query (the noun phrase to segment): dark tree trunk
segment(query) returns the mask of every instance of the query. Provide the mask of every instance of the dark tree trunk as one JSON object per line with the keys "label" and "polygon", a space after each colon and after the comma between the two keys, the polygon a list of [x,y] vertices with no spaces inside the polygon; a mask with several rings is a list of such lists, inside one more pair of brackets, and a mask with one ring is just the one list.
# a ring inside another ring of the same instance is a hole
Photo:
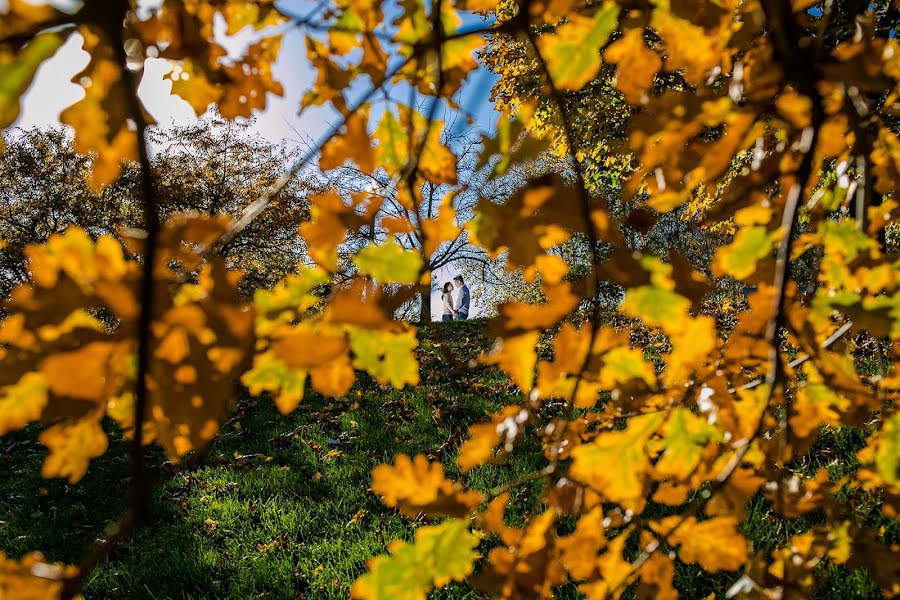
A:
{"label": "dark tree trunk", "polygon": [[432,322],[431,303],[431,290],[429,286],[420,292],[421,305],[420,310],[420,323],[425,324]]}

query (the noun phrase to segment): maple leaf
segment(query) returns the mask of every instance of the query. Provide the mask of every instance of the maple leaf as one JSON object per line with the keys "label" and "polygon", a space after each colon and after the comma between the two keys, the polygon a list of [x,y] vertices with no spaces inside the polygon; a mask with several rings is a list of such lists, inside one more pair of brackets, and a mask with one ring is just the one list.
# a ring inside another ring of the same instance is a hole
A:
{"label": "maple leaf", "polygon": [[597,76],[602,64],[600,51],[617,25],[619,6],[613,2],[605,2],[590,18],[576,13],[568,15],[568,20],[554,31],[539,38],[538,44],[554,84],[560,88],[572,90],[580,89]]}

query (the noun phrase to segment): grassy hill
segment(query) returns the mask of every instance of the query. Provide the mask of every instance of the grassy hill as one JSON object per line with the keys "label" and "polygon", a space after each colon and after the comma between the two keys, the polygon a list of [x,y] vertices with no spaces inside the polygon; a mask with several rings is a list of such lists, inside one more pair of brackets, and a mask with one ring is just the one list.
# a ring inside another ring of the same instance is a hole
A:
{"label": "grassy hill", "polygon": [[[459,477],[454,454],[470,423],[483,419],[486,412],[520,400],[516,388],[494,368],[469,369],[464,366],[489,345],[480,322],[436,324],[421,331],[422,384],[402,390],[383,389],[363,376],[345,398],[331,401],[310,393],[295,413],[282,417],[267,398],[242,398],[238,411],[203,457],[191,457],[181,465],[168,464],[159,452],[152,455],[153,471],[159,482],[152,501],[153,521],[91,575],[84,593],[89,598],[347,598],[350,584],[364,571],[366,559],[383,552],[387,543],[396,538],[411,539],[415,525],[384,506],[369,490],[371,468],[402,452],[440,459],[451,477]],[[45,453],[32,430],[0,438],[0,549],[17,556],[32,549],[42,549],[49,559],[76,563],[93,540],[104,535],[104,527],[126,509],[129,484],[126,446],[116,441],[108,454],[94,462],[86,478],[75,486],[39,478],[39,465]],[[466,485],[485,492],[543,466],[540,448],[533,436],[507,465],[479,467],[464,477]],[[764,549],[815,522],[815,516],[792,524],[773,517],[759,498],[744,529],[756,548]],[[684,597],[722,596],[738,575],[708,576],[693,567],[680,565],[675,580]],[[847,573],[832,569],[819,595],[824,598],[875,598],[878,594],[863,572]],[[861,436],[849,433],[827,436],[818,450],[835,469],[853,468],[853,454],[863,442]],[[534,481],[514,489],[513,522],[526,511],[539,509],[541,481]],[[433,594],[439,598],[482,598],[464,586],[453,585]],[[573,585],[560,591],[561,598],[578,598]]]}

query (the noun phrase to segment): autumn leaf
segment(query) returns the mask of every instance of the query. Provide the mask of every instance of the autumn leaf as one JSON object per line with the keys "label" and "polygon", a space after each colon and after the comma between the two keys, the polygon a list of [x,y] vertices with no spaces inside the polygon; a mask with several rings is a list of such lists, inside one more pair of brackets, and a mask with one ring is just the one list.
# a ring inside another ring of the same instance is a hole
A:
{"label": "autumn leaf", "polygon": [[375,154],[367,132],[368,110],[357,110],[348,117],[343,132],[330,138],[322,148],[321,153],[320,168],[324,170],[334,169],[341,166],[348,160],[354,161],[363,172],[370,173],[374,171],[375,163]]}
{"label": "autumn leaf", "polygon": [[366,371],[382,384],[389,384],[397,388],[418,383],[419,379],[418,364],[412,352],[418,345],[414,330],[410,329],[396,333],[388,331],[368,331],[354,327],[350,332],[350,342],[354,356],[353,363],[355,367]]}
{"label": "autumn leaf", "polygon": [[275,403],[281,413],[286,414],[295,409],[303,397],[307,373],[298,371],[289,367],[286,363],[274,357],[271,353],[257,355],[254,359],[253,368],[245,373],[241,379],[242,383],[247,386],[251,394],[257,395],[263,392],[273,392]]}
{"label": "autumn leaf", "polygon": [[403,454],[398,454],[393,465],[381,465],[372,471],[372,491],[382,496],[384,503],[389,506],[396,507],[408,517],[415,518],[421,513],[431,517],[438,516],[464,516],[481,502],[481,496],[475,492],[467,490],[445,478],[442,466],[438,463],[431,463],[421,454],[412,459]]}
{"label": "autumn leaf", "polygon": [[616,76],[616,86],[631,104],[639,104],[652,85],[656,74],[662,67],[662,61],[658,54],[648,48],[644,40],[643,31],[639,28],[634,28],[626,31],[622,37],[608,47],[603,54],[606,61],[617,65]]}
{"label": "autumn leaf", "polygon": [[644,496],[644,478],[651,461],[645,447],[650,438],[663,422],[663,416],[657,413],[638,416],[630,419],[624,431],[603,431],[590,443],[581,445],[572,451],[573,460],[570,473],[572,477],[589,485],[610,501],[627,504],[635,503]]}
{"label": "autumn leaf", "polygon": [[687,478],[700,462],[704,449],[710,441],[719,439],[720,435],[716,429],[707,423],[706,419],[696,415],[686,408],[682,407],[676,407],[669,416],[663,428],[663,435],[662,439],[664,450],[660,459],[654,467],[657,472],[663,475],[683,479]]}
{"label": "autumn leaf", "polygon": [[665,536],[669,543],[678,547],[678,555],[685,563],[699,563],[701,567],[710,572],[737,570],[748,561],[748,546],[746,540],[737,528],[738,522],[734,517],[717,517],[700,522],[694,517],[684,517],[675,515],[650,524],[653,530]]}
{"label": "autumn leaf", "polygon": [[597,555],[607,544],[603,522],[604,518],[602,508],[596,507],[580,518],[573,533],[568,536],[560,538],[557,542],[560,549],[560,560],[574,579],[589,579],[597,567]]}
{"label": "autumn leaf", "polygon": [[367,573],[361,577],[352,585],[351,596],[361,600],[385,600],[389,599],[424,600],[428,591],[435,587],[442,587],[451,581],[459,581],[471,574],[477,554],[474,550],[479,540],[468,530],[467,521],[459,519],[450,519],[439,525],[417,528],[414,543],[396,542],[389,547],[390,555],[383,555],[370,560]]}
{"label": "autumn leaf", "polygon": [[[49,563],[40,552],[33,552],[26,554],[16,561],[0,551],[0,597],[18,600],[45,600],[61,598],[66,580],[75,577],[78,572],[78,567],[59,563]],[[76,595],[75,599],[81,599],[82,595]]]}
{"label": "autumn leaf", "polygon": [[40,434],[39,441],[48,448],[50,452],[42,467],[42,476],[47,477],[65,477],[71,484],[79,481],[87,471],[90,460],[104,454],[108,447],[108,439],[94,414],[73,423],[63,423],[52,426]]}
{"label": "autumn leaf", "polygon": [[529,393],[533,387],[534,377],[534,370],[537,363],[537,358],[534,348],[540,333],[532,331],[509,337],[499,341],[498,347],[481,360],[489,364],[497,364],[507,373],[525,394]]}
{"label": "autumn leaf", "polygon": [[75,129],[75,148],[85,154],[95,152],[97,157],[92,166],[91,184],[97,188],[103,187],[117,178],[121,170],[121,162],[138,160],[137,137],[128,124],[129,114],[120,108],[129,105],[126,99],[129,92],[120,67],[117,63],[109,46],[99,33],[84,26],[78,29],[84,39],[84,49],[92,56],[88,66],[75,77],[74,81],[83,85],[85,92],[84,98],[61,112],[59,120]]}
{"label": "autumn leaf", "polygon": [[0,435],[21,429],[31,422],[40,418],[48,401],[48,388],[45,378],[40,374],[31,372],[23,375],[19,381],[0,390]]}
{"label": "autumn leaf", "polygon": [[412,284],[418,281],[423,262],[419,252],[404,249],[396,240],[392,239],[383,244],[367,246],[356,254],[354,261],[361,273],[368,275],[382,283],[389,283]]}
{"label": "autumn leaf", "polygon": [[714,272],[716,276],[730,275],[736,279],[741,280],[748,278],[756,271],[758,261],[772,254],[775,242],[777,242],[780,232],[769,233],[764,226],[743,227],[736,235],[731,244],[718,249],[714,259]]}
{"label": "autumn leaf", "polygon": [[539,38],[538,46],[546,62],[550,77],[556,86],[564,89],[579,90],[597,75],[602,63],[600,51],[617,25],[619,8],[614,2],[606,2],[590,17],[575,13],[568,15],[568,20],[554,31]]}
{"label": "autumn leaf", "polygon": [[0,128],[4,128],[14,123],[19,114],[20,98],[29,87],[39,67],[64,44],[72,29],[42,33],[36,36],[20,50],[16,51],[0,46]]}

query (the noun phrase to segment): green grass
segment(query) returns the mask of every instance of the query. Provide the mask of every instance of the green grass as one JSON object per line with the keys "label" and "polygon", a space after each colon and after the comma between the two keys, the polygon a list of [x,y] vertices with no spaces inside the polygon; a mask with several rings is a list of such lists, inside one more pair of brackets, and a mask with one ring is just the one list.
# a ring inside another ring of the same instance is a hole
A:
{"label": "green grass", "polygon": [[[350,584],[364,571],[366,559],[383,552],[391,539],[411,539],[415,525],[384,506],[369,490],[371,468],[402,452],[440,459],[451,477],[460,477],[455,461],[456,450],[470,423],[483,419],[488,412],[520,400],[512,384],[495,369],[481,369],[463,379],[449,368],[448,352],[463,364],[487,346],[482,324],[469,322],[435,326],[425,332],[421,352],[422,384],[400,391],[381,388],[363,376],[346,398],[330,401],[310,393],[295,413],[282,417],[267,398],[243,398],[238,411],[203,457],[191,457],[184,465],[170,465],[159,452],[151,453],[152,471],[160,482],[151,501],[152,522],[108,558],[89,578],[84,591],[87,598],[139,599],[188,598],[346,598]],[[104,527],[126,511],[130,483],[125,442],[115,440],[108,454],[93,462],[88,474],[78,485],[40,479],[39,466],[45,453],[30,430],[0,438],[0,549],[15,556],[40,548],[49,559],[77,563],[90,543],[104,535]],[[461,479],[469,486],[484,492],[545,465],[536,439],[531,435],[507,464],[476,469]],[[772,548],[790,533],[814,524],[815,516],[789,524],[773,516],[764,500],[757,498],[744,529],[756,548]],[[708,575],[693,566],[678,565],[675,583],[685,598],[721,597],[738,575]],[[864,573],[830,569],[818,594],[824,598],[864,598],[879,597]],[[824,437],[822,454],[835,465],[845,464],[864,440],[859,434],[836,432]],[[541,481],[514,488],[509,523],[520,524],[527,512],[540,510]],[[454,584],[433,594],[437,598],[482,598],[467,586]],[[556,594],[561,598],[579,597],[571,584]]]}

